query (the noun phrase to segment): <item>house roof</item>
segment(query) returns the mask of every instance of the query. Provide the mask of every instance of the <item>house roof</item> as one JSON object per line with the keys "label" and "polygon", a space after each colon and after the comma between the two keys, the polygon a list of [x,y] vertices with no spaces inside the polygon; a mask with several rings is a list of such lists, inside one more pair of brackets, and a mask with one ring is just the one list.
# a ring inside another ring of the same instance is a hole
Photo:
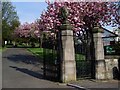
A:
{"label": "house roof", "polygon": [[118,35],[113,32],[102,27],[104,30],[104,32],[102,38],[107,38],[118,37]]}

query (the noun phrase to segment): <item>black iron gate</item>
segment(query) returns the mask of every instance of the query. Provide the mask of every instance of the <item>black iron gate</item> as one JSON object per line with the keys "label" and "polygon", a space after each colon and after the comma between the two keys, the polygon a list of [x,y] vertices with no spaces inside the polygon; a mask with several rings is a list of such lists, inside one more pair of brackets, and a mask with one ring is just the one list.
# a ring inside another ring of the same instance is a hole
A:
{"label": "black iron gate", "polygon": [[94,76],[93,77],[94,73],[94,61],[92,56],[93,52],[92,53],[93,49],[92,47],[93,43],[92,45],[91,35],[88,31],[83,29],[83,30],[75,32],[74,34],[74,38],[75,44],[74,43],[75,49],[75,55],[76,65],[76,69],[77,79],[83,78],[86,79],[93,78]]}
{"label": "black iron gate", "polygon": [[80,78],[87,78],[87,79],[92,77],[92,64],[91,60],[86,60],[86,58],[85,54],[86,56],[85,52],[83,53],[78,49],[83,49],[84,52],[85,48],[83,45],[78,44],[78,45],[75,46],[75,53],[76,51],[75,55],[76,65],[77,76],[78,80]]}
{"label": "black iron gate", "polygon": [[44,40],[43,45],[43,56],[44,54],[43,58],[44,56],[43,65],[43,72],[44,78],[55,81],[59,81],[60,77],[60,62],[58,48],[58,39],[56,34],[54,32],[52,37],[52,35],[50,35],[50,36],[46,34],[44,34],[44,38],[43,42]]}

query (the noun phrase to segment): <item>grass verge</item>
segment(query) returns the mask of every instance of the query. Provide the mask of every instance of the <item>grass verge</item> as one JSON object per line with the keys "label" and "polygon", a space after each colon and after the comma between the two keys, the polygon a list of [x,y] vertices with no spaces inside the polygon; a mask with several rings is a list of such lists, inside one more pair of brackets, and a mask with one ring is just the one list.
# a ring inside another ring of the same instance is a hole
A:
{"label": "grass verge", "polygon": [[[33,54],[41,59],[43,59],[43,57],[47,57],[45,58],[50,60],[51,59],[55,59],[57,56],[57,52],[56,51],[51,49],[37,48],[27,48],[27,50],[31,52]],[[85,56],[81,54],[75,54],[75,57],[78,62],[79,60],[82,61],[80,60],[84,61],[85,60]]]}
{"label": "grass verge", "polygon": [[2,52],[6,50],[6,47],[0,47],[0,52]]}
{"label": "grass verge", "polygon": [[28,51],[32,53],[32,54],[36,56],[40,59],[43,60],[43,48],[27,48]]}

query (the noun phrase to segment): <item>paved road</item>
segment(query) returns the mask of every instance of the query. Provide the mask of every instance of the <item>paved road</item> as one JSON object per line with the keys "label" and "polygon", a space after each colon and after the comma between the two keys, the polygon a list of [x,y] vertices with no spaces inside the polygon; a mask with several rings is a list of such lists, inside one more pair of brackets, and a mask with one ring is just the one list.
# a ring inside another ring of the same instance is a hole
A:
{"label": "paved road", "polygon": [[38,59],[35,57],[29,52],[25,49],[19,48],[10,48],[8,49],[4,52],[3,53],[2,59],[3,67],[3,88],[71,88],[65,85],[62,85],[58,84],[58,83],[43,79],[41,67],[43,66],[38,62],[37,63]]}

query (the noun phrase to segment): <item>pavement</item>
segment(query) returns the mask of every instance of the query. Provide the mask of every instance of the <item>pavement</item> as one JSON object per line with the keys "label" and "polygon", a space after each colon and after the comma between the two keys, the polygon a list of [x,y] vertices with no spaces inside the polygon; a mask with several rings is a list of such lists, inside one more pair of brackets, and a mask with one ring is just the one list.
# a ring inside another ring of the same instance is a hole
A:
{"label": "pavement", "polygon": [[23,48],[7,48],[2,54],[2,88],[59,88],[71,90],[71,89],[78,90],[120,90],[119,86],[120,82],[116,80],[108,80],[104,81],[96,80],[88,79],[90,80],[80,80],[73,82],[71,82],[63,84],[58,82],[54,82],[49,80],[44,79],[43,77],[43,73],[42,68],[41,70],[42,65],[39,61],[39,59],[37,58],[25,49]]}
{"label": "pavement", "polygon": [[96,80],[90,79],[88,80],[79,80],[74,82],[70,82],[69,85],[72,86],[76,85],[78,87],[83,87],[84,89],[91,90],[120,90],[120,81],[116,80]]}

